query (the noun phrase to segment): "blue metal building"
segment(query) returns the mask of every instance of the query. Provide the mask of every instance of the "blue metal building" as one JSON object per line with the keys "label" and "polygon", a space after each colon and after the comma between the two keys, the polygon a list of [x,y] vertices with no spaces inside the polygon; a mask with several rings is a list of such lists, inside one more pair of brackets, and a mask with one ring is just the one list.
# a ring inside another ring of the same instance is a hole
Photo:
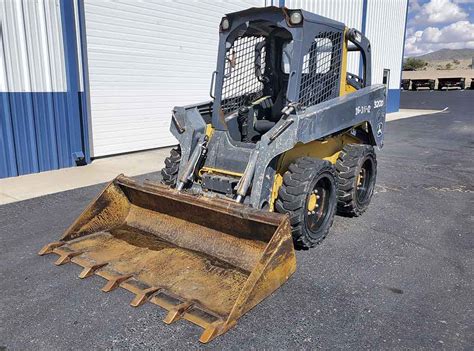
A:
{"label": "blue metal building", "polygon": [[[0,178],[8,177],[86,164],[91,158],[172,145],[174,140],[168,131],[169,112],[174,105],[185,104],[208,99],[209,83],[215,62],[218,35],[216,29],[222,15],[248,7],[273,5],[306,9],[343,22],[364,32],[372,42],[374,82],[382,83],[384,70],[390,70],[388,98],[388,111],[397,111],[399,107],[401,65],[406,18],[407,0],[209,0],[176,2],[123,0],[106,1],[92,0],[0,0]],[[359,62],[355,59],[349,62],[355,73],[358,73]]]}
{"label": "blue metal building", "polygon": [[82,86],[82,71],[79,62],[78,47],[81,43],[75,20],[78,16],[78,4],[71,1],[36,1],[0,0],[0,173],[0,178],[50,170],[87,163],[89,158],[87,113],[85,109],[86,99]]}

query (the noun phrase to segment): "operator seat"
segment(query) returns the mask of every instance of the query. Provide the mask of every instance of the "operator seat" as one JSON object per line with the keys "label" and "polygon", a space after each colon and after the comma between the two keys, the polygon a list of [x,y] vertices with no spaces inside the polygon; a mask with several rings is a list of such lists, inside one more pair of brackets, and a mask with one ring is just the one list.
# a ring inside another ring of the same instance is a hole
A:
{"label": "operator seat", "polygon": [[271,114],[268,119],[261,119],[256,121],[254,125],[254,129],[261,134],[265,134],[267,132],[278,122],[281,117],[281,111],[285,105],[285,101],[286,87],[282,87],[279,92],[271,108]]}

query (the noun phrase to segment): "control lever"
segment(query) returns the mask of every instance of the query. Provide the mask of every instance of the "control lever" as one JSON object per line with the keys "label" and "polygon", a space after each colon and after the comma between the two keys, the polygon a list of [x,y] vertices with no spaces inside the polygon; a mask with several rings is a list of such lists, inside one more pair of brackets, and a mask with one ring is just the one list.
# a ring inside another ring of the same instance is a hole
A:
{"label": "control lever", "polygon": [[249,113],[250,109],[246,106],[242,106],[238,111],[238,118],[239,126],[241,134],[241,141],[244,142],[249,142],[248,137]]}

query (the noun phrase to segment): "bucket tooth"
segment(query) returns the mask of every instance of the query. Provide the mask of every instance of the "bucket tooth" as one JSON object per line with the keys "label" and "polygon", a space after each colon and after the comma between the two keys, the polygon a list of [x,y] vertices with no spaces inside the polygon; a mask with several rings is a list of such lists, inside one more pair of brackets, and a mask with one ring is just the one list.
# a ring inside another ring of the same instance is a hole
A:
{"label": "bucket tooth", "polygon": [[61,241],[55,241],[57,242],[53,242],[46,245],[38,252],[38,255],[44,255],[52,253],[54,249],[62,246],[66,243]]}
{"label": "bucket tooth", "polygon": [[180,319],[186,312],[188,310],[193,306],[193,302],[184,302],[170,309],[167,315],[163,320],[166,324],[170,324]]}
{"label": "bucket tooth", "polygon": [[109,263],[100,263],[88,267],[84,267],[84,268],[79,275],[79,278],[83,279],[89,277],[95,273],[98,269],[102,268],[108,264]]}
{"label": "bucket tooth", "polygon": [[109,292],[119,287],[121,283],[126,281],[131,278],[132,278],[132,275],[120,275],[118,276],[117,276],[108,280],[108,281],[105,285],[101,290],[101,291],[105,292]]}
{"label": "bucket tooth", "polygon": [[81,255],[84,252],[79,251],[75,251],[63,252],[65,251],[57,252],[56,251],[54,252],[61,256],[56,260],[54,264],[58,266],[61,265],[71,262],[71,260],[73,257]]}
{"label": "bucket tooth", "polygon": [[[220,321],[215,323],[211,324],[206,328],[204,330],[199,339],[200,343],[207,343],[211,341],[216,337],[224,332],[223,327],[224,327],[224,323]],[[226,330],[229,329],[228,327]]]}
{"label": "bucket tooth", "polygon": [[131,306],[136,307],[140,306],[146,302],[147,302],[151,295],[161,289],[158,287],[151,287],[136,293],[136,295],[130,304]]}

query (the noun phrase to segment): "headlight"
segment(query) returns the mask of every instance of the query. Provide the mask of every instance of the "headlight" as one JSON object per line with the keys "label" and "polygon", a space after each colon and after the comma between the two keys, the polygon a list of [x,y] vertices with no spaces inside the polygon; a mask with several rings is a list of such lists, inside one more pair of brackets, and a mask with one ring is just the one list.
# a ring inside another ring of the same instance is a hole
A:
{"label": "headlight", "polygon": [[296,25],[301,24],[303,20],[303,16],[302,16],[301,12],[297,11],[293,11],[292,13],[291,11],[289,18],[290,16],[290,22],[292,25]]}
{"label": "headlight", "polygon": [[362,38],[360,32],[354,28],[352,28],[348,30],[347,35],[348,39],[354,42],[356,42],[360,43]]}
{"label": "headlight", "polygon": [[230,27],[230,23],[228,18],[226,17],[224,17],[221,22],[221,28],[223,31],[227,31]]}

